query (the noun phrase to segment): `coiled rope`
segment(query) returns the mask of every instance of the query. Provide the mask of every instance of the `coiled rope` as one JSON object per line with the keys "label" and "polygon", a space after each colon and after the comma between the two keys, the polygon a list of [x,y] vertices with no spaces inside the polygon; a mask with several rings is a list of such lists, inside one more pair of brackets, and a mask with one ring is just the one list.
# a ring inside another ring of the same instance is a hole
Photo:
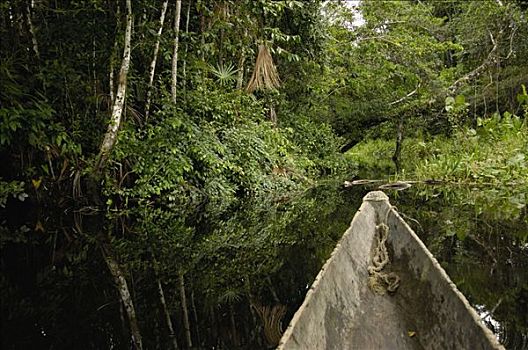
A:
{"label": "coiled rope", "polygon": [[371,262],[368,268],[369,277],[368,280],[368,285],[376,294],[383,295],[388,292],[394,293],[400,285],[400,278],[396,273],[383,271],[390,260],[386,242],[389,236],[390,230],[386,222],[390,211],[393,207],[389,207],[384,221],[376,226],[376,246],[371,255]]}

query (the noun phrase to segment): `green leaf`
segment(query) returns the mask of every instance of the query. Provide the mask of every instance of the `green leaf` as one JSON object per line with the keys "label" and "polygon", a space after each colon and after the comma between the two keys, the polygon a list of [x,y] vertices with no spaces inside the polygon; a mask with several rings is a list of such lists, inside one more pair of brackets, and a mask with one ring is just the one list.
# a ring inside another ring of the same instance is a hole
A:
{"label": "green leaf", "polygon": [[466,103],[466,99],[465,99],[464,95],[457,95],[455,99],[454,98],[454,103],[457,105],[462,106]]}

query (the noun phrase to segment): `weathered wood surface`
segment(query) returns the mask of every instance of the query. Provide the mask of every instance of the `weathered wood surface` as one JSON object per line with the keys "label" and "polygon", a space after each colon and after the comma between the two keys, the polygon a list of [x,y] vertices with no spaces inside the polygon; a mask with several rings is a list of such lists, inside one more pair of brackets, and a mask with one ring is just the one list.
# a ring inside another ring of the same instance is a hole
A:
{"label": "weathered wood surface", "polygon": [[[439,264],[412,230],[391,206],[387,197],[383,192],[375,191],[366,195],[362,205],[354,217],[352,223],[321,270],[301,306],[294,316],[277,349],[283,350],[304,349],[466,349],[503,349],[491,331],[484,326],[475,310],[471,307],[464,296],[460,293]],[[371,261],[371,252],[375,243],[376,225],[386,223],[391,231],[387,243],[391,256],[390,270],[396,272],[401,278],[400,286],[394,294],[377,295],[368,288],[368,267]]]}

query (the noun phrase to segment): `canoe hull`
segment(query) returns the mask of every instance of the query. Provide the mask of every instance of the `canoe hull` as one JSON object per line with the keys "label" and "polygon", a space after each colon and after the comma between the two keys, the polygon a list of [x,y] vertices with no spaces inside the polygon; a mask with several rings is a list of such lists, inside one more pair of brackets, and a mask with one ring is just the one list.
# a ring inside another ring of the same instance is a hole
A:
{"label": "canoe hull", "polygon": [[[386,195],[382,192],[377,191],[367,194],[361,207],[354,217],[351,224],[318,275],[301,306],[294,316],[281,340],[278,349],[478,349],[503,349],[494,336],[483,324],[475,311],[456,287],[436,260],[412,230],[391,206]],[[382,295],[374,293],[368,286],[368,267],[371,263],[371,255],[376,243],[376,224],[387,223],[390,232],[387,243],[390,253],[391,262],[388,268],[400,276],[400,285],[395,293]]]}

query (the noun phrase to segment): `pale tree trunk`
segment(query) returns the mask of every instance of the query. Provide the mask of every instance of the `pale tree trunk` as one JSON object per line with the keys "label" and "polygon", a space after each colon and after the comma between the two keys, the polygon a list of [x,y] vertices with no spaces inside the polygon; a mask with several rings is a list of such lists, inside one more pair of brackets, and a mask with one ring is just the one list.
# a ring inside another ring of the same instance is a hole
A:
{"label": "pale tree trunk", "polygon": [[168,331],[169,329],[169,336],[171,340],[172,345],[174,350],[178,349],[178,345],[177,343],[176,336],[167,306],[164,293],[160,279],[158,277],[157,281],[158,291],[163,311],[166,320]]}
{"label": "pale tree trunk", "polygon": [[121,123],[126,94],[127,76],[130,64],[131,48],[132,16],[131,0],[126,0],[127,16],[127,21],[125,35],[124,50],[122,62],[119,74],[119,78],[115,100],[113,104],[111,119],[102,143],[101,145],[96,168],[96,172],[99,173],[105,165],[112,150],[116,142],[119,128]]}
{"label": "pale tree trunk", "polygon": [[171,88],[172,102],[176,104],[177,86],[177,65],[178,59],[179,37],[180,16],[181,12],[181,0],[176,0],[176,5],[174,27],[174,48],[172,60],[172,83]]}
{"label": "pale tree trunk", "polygon": [[182,308],[183,316],[183,320],[184,326],[187,345],[188,349],[192,348],[192,342],[190,328],[190,326],[186,297],[184,279],[184,275],[180,273],[179,280],[180,297]]}
{"label": "pale tree trunk", "polygon": [[149,76],[149,80],[147,90],[146,102],[145,111],[145,118],[147,119],[149,116],[151,100],[151,97],[153,85],[158,54],[159,50],[161,34],[162,35],[165,18],[166,13],[168,5],[168,0],[164,0],[160,17],[160,23],[158,31],[156,34],[156,39],[153,56],[152,60],[150,64]]}
{"label": "pale tree trunk", "polygon": [[114,68],[113,57],[111,57],[110,60],[109,79],[110,100],[110,104],[113,105],[115,100],[114,85]]}
{"label": "pale tree trunk", "polygon": [[135,349],[142,350],[142,341],[134,306],[125,276],[113,254],[107,246],[105,246],[105,243],[101,243],[101,247],[103,256],[111,274],[118,289],[119,294],[127,315],[130,327],[130,331],[133,345]]}
{"label": "pale tree trunk", "polygon": [[183,86],[184,92],[186,89],[186,66],[188,50],[188,43],[189,39],[188,36],[189,30],[190,12],[192,0],[189,0],[186,15],[186,20],[185,31],[186,37],[185,46],[184,53],[185,51],[182,71],[183,69]]}
{"label": "pale tree trunk", "polygon": [[32,43],[32,47],[35,54],[36,58],[40,60],[40,55],[38,41],[37,41],[35,28],[33,24],[32,17],[32,10],[34,7],[34,0],[30,0],[28,4],[27,5],[26,10],[27,22],[31,36]]}
{"label": "pale tree trunk", "polygon": [[[116,36],[110,58],[109,80],[110,100],[110,105],[112,105],[113,106],[115,99],[114,76],[115,74],[114,69],[115,71],[114,63],[115,57],[117,50],[118,45],[117,34]],[[119,2],[117,2],[116,17],[118,19],[117,22],[118,23],[117,27],[119,27],[120,9]]]}
{"label": "pale tree trunk", "polygon": [[245,62],[246,57],[244,53],[241,53],[241,58],[240,56],[238,67],[239,67],[237,80],[237,84],[236,88],[238,89],[242,89],[243,87],[244,76]]}

